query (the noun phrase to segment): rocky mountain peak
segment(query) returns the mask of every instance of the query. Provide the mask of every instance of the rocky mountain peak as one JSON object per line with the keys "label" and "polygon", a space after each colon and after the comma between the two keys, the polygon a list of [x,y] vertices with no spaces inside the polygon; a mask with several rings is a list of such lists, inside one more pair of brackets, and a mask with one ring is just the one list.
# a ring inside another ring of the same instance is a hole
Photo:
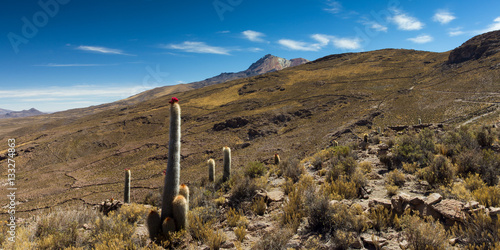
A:
{"label": "rocky mountain peak", "polygon": [[480,58],[487,57],[497,53],[500,51],[500,30],[482,34],[474,37],[467,41],[457,48],[451,51],[448,61],[449,64],[454,64],[463,62],[471,60],[476,60]]}

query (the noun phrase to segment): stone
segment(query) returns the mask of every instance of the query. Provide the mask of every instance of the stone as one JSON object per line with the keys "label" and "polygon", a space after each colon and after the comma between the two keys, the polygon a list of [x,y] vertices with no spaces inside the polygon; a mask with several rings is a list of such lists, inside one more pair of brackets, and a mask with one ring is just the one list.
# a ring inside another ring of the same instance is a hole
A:
{"label": "stone", "polygon": [[385,208],[389,210],[391,209],[392,205],[391,201],[387,199],[377,198],[373,198],[369,200],[369,206],[370,208],[374,207],[378,205],[382,205]]}
{"label": "stone", "polygon": [[355,249],[362,249],[364,247],[363,244],[363,243],[360,237],[357,237],[354,241],[350,246],[351,247]]}
{"label": "stone", "polygon": [[226,249],[230,248],[234,248],[235,246],[235,244],[234,243],[230,241],[227,241],[223,243],[220,247],[221,248]]}
{"label": "stone", "polygon": [[395,195],[391,198],[391,203],[393,208],[396,213],[400,214],[404,212],[404,203],[403,199],[400,198],[399,194]]}
{"label": "stone", "polygon": [[465,216],[462,210],[464,206],[463,202],[451,199],[446,199],[434,205],[432,205],[433,210],[434,209],[445,218],[449,219],[453,221],[463,221],[463,220]]}
{"label": "stone", "polygon": [[387,151],[389,148],[389,146],[387,144],[383,143],[379,145],[378,144],[379,150]]}
{"label": "stone", "polygon": [[387,244],[387,239],[373,235],[373,234],[364,233],[360,235],[360,237],[364,244],[369,246],[373,246],[377,247],[377,246],[381,247]]}
{"label": "stone", "polygon": [[270,226],[270,224],[269,223],[261,222],[257,222],[253,224],[250,224],[247,229],[252,232],[253,231],[261,230],[266,228]]}
{"label": "stone", "polygon": [[442,200],[442,196],[440,194],[436,193],[431,193],[433,194],[430,194],[427,198],[425,202],[426,205],[432,205],[437,203],[441,201]]}
{"label": "stone", "polygon": [[267,195],[268,199],[272,202],[278,202],[283,200],[284,198],[284,192],[280,190],[273,190],[267,193]]}
{"label": "stone", "polygon": [[491,207],[490,206],[489,211],[490,216],[498,216],[500,213],[500,208],[496,207]]}
{"label": "stone", "polygon": [[472,202],[468,202],[464,207],[464,209],[469,210],[473,210],[479,208],[479,202],[475,201],[470,201]]}

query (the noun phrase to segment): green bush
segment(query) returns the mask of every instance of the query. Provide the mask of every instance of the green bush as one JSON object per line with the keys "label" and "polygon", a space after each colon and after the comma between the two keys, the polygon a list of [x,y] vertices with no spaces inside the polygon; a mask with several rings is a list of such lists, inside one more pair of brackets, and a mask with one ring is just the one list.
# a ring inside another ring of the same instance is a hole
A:
{"label": "green bush", "polygon": [[424,129],[417,136],[413,135],[406,135],[402,136],[399,140],[395,151],[395,155],[398,161],[402,162],[411,163],[417,163],[421,166],[427,166],[431,161],[433,156],[436,152],[436,147],[434,143],[434,136],[432,131],[428,129]]}
{"label": "green bush", "polygon": [[262,176],[266,174],[267,170],[263,163],[259,162],[255,161],[257,162],[250,162],[246,168],[245,171],[245,175],[251,178],[254,178]]}
{"label": "green bush", "polygon": [[423,170],[423,179],[427,181],[430,185],[435,186],[443,184],[446,185],[452,183],[454,178],[454,170],[452,165],[448,159],[445,156],[439,155],[434,158],[434,159],[430,165]]}

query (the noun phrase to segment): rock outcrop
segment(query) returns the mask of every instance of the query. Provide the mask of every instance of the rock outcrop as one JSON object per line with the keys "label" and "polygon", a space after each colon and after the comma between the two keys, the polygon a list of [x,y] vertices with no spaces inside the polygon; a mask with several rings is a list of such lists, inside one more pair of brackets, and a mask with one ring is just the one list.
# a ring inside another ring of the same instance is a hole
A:
{"label": "rock outcrop", "polygon": [[471,39],[467,41],[459,47],[451,51],[450,56],[449,54],[448,64],[456,64],[471,60],[476,60],[481,58],[490,56],[499,52],[500,50],[500,31],[493,31],[487,33],[476,36]]}

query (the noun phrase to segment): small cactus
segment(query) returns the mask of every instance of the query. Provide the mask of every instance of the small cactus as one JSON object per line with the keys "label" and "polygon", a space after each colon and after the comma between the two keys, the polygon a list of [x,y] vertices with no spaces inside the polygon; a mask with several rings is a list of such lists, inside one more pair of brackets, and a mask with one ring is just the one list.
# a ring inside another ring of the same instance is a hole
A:
{"label": "small cactus", "polygon": [[130,203],[130,189],[131,177],[131,173],[130,169],[126,169],[125,173],[125,177],[124,194],[124,203]]}
{"label": "small cactus", "polygon": [[147,226],[149,234],[151,240],[154,241],[160,236],[162,225],[159,213],[155,210],[152,210],[147,217]]}
{"label": "small cactus", "polygon": [[207,163],[208,163],[209,180],[210,182],[214,182],[215,168],[215,161],[213,159],[209,159]]}
{"label": "small cactus", "polygon": [[279,165],[280,163],[280,156],[276,153],[274,156],[274,163],[275,165]]}
{"label": "small cactus", "polygon": [[172,205],[173,209],[174,219],[177,231],[178,230],[186,229],[187,225],[188,207],[188,203],[185,197],[181,195],[178,195],[174,200]]}
{"label": "small cactus", "polygon": [[421,125],[422,123],[422,122],[421,118],[418,118],[418,125]]}
{"label": "small cactus", "polygon": [[368,134],[365,133],[363,136],[363,141],[366,143],[368,143]]}
{"label": "small cactus", "polygon": [[189,189],[186,184],[181,184],[179,188],[179,195],[181,195],[185,197],[185,198],[189,205]]}
{"label": "small cactus", "polygon": [[223,181],[225,181],[229,180],[231,173],[231,151],[229,147],[224,147],[223,150],[223,156],[224,154],[223,162],[224,168],[223,177]]}
{"label": "small cactus", "polygon": [[167,217],[163,222],[161,225],[162,230],[164,234],[168,237],[168,235],[170,232],[174,232],[176,231],[176,227],[174,219],[170,218],[172,217]]}
{"label": "small cactus", "polygon": [[333,142],[333,146],[336,147],[340,146],[339,145],[338,141],[334,140]]}

